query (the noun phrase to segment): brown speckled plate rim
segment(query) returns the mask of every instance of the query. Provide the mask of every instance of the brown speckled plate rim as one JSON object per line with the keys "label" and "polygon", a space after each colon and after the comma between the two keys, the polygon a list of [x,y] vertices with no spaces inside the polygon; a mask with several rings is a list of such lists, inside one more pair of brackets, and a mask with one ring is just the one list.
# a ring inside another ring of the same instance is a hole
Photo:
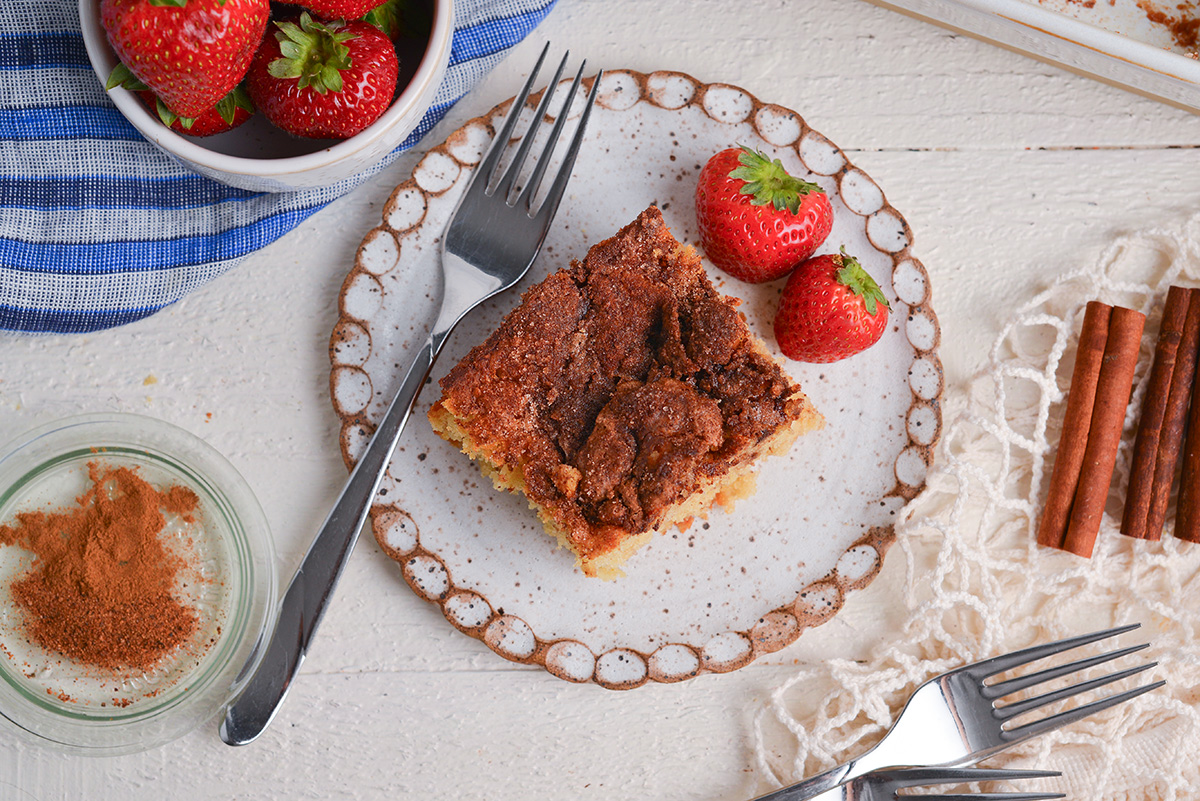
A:
{"label": "brown speckled plate rim", "polygon": [[[372,529],[383,551],[401,565],[404,580],[419,597],[438,605],[449,622],[462,632],[487,644],[493,651],[511,661],[542,666],[552,674],[572,682],[594,682],[610,689],[631,689],[649,681],[674,682],[700,675],[733,671],[794,642],[805,629],[829,621],[843,606],[847,593],[865,587],[879,574],[884,556],[895,540],[893,525],[873,527],[847,549],[845,556],[869,560],[868,568],[842,571],[837,567],[801,590],[795,598],[768,611],[749,630],[720,633],[703,645],[668,641],[649,653],[618,647],[595,655],[587,645],[571,639],[546,640],[538,636],[518,615],[500,613],[476,591],[457,586],[438,554],[425,549],[416,537],[413,547],[398,551],[382,534],[396,526],[418,528],[405,511],[394,504],[376,503],[371,508]],[[896,496],[908,503],[922,490],[941,431],[941,400],[944,384],[938,350],[941,332],[930,302],[929,277],[922,264],[911,253],[911,232],[907,223],[879,191],[880,206],[858,216],[890,215],[899,227],[900,247],[885,251],[871,234],[870,218],[864,221],[868,240],[893,262],[893,289],[908,308],[907,338],[914,351],[914,362],[923,361],[935,387],[919,391],[910,378],[911,404],[905,420],[908,442],[897,457],[896,484],[885,496]],[[704,84],[680,72],[606,71],[598,105],[605,107],[608,82],[613,80],[620,112],[646,102],[671,111],[697,105],[715,122],[731,122],[712,115],[704,100],[713,91],[740,94],[749,102],[747,115],[732,123],[750,122],[764,140],[769,139],[758,126],[763,113],[797,122],[800,136],[779,149],[791,149],[811,171],[835,178],[840,192],[846,179],[874,183],[825,137],[808,127],[798,113],[773,104],[764,104],[744,89],[720,83]],[[482,125],[494,134],[492,120],[500,120],[513,101],[512,97],[481,116],[468,121],[442,143],[431,148],[414,169],[412,177],[396,187],[383,209],[383,223],[366,235],[339,293],[339,318],[330,339],[330,395],[341,422],[341,451],[348,468],[353,466],[351,442],[355,436],[374,431],[364,411],[347,412],[339,404],[333,379],[340,364],[336,349],[346,341],[348,326],[358,327],[370,337],[370,322],[347,314],[346,292],[363,272],[363,250],[383,231],[397,238],[424,225],[424,215],[399,232],[387,223],[400,195],[419,192],[425,201],[450,189],[474,166],[454,156],[453,146],[469,128]],[[461,172],[449,187],[422,188],[416,180],[422,165],[433,159],[451,159]],[[827,147],[841,163],[834,172],[822,172],[806,162],[801,151],[806,142]],[[901,458],[920,460],[920,479],[902,480],[898,466]],[[446,579],[429,584],[421,579],[427,568],[441,565]],[[476,618],[466,622],[457,611],[463,604],[481,605]],[[904,269],[909,296],[903,296],[895,281],[899,269]],[[913,320],[925,326],[922,343],[913,342]],[[920,411],[921,438],[914,435],[914,412]],[[624,89],[635,85],[640,93],[632,103]],[[678,88],[691,88],[681,102]]]}

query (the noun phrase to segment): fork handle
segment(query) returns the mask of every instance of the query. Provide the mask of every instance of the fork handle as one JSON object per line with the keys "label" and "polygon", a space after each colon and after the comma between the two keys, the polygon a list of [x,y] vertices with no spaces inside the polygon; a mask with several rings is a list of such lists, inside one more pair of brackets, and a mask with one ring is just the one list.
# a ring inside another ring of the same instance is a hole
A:
{"label": "fork handle", "polygon": [[890,766],[887,757],[882,750],[875,753],[882,741],[870,749],[840,765],[802,780],[794,784],[757,797],[752,801],[822,801],[841,798],[837,792],[833,792],[849,781],[870,772]]}
{"label": "fork handle", "polygon": [[827,791],[833,790],[859,773],[853,772],[854,763],[850,762],[807,778],[795,784],[756,797],[753,801],[815,801],[818,799],[839,798],[835,792],[826,796]]}
{"label": "fork handle", "polygon": [[231,745],[250,744],[269,725],[298,671],[337,582],[353,548],[419,392],[427,378],[449,331],[436,331],[417,354],[371,440],[352,471],[344,489],[309,548],[282,601],[276,627],[257,667],[248,662],[238,681],[254,670],[242,693],[227,707],[219,732],[222,740]]}

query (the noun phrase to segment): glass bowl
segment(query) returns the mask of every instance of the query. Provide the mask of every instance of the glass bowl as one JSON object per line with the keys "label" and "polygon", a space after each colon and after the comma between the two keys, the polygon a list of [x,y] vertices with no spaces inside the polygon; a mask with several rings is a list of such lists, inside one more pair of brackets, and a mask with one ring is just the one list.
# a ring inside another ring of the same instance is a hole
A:
{"label": "glass bowl", "polygon": [[88,464],[130,468],[160,491],[176,485],[192,489],[199,502],[190,522],[171,515],[159,538],[184,559],[173,594],[196,612],[198,623],[190,639],[145,670],[107,669],[89,665],[43,647],[28,635],[26,612],[15,602],[11,586],[35,566],[33,554],[16,545],[0,546],[0,726],[34,742],[84,754],[109,755],[135,752],[159,746],[212,719],[235,697],[257,665],[275,622],[277,587],[274,550],[265,515],[245,480],[227,460],[202,440],[184,430],[155,419],[125,414],[96,414],[64,419],[24,434],[0,449],[0,525],[15,525],[18,512],[70,510],[91,483]]}

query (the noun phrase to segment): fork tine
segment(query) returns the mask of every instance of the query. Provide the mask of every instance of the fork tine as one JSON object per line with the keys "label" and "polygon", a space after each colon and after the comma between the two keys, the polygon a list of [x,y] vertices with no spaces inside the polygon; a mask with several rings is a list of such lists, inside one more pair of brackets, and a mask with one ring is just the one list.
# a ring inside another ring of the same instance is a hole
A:
{"label": "fork tine", "polygon": [[540,184],[559,136],[564,126],[570,108],[578,91],[586,64],[586,59],[580,66],[570,88],[561,110],[548,137],[540,156],[537,160],[533,171],[517,202],[524,200],[526,211],[531,210],[534,196]]}
{"label": "fork tine", "polygon": [[997,708],[996,713],[1000,719],[1006,720],[1066,698],[1109,684],[1139,673],[1154,667],[1158,663],[1150,663],[1109,674],[1101,677],[1077,683],[1073,685]]}
{"label": "fork tine", "polygon": [[524,86],[514,99],[500,131],[496,134],[475,173],[477,181],[472,181],[472,187],[478,183],[481,189],[486,189],[493,179],[495,171],[522,111],[525,107],[526,101],[543,64],[549,48],[548,41],[542,51]]}
{"label": "fork tine", "polygon": [[896,798],[905,801],[1042,801],[1048,799],[1058,799],[1065,798],[1065,794],[1059,793],[967,793],[965,794],[913,794],[897,795]]}
{"label": "fork tine", "polygon": [[965,672],[981,680],[1043,658],[1093,642],[1122,634],[1140,627],[1139,623],[1128,625],[1082,635],[1020,650],[975,663],[964,668]]}
{"label": "fork tine", "polygon": [[[961,784],[971,782],[1016,780],[1034,778],[1048,778],[1061,776],[1060,772],[1053,771],[967,768],[931,768],[900,769],[887,777],[888,784],[898,789],[941,784]],[[896,801],[1039,801],[1046,799],[1062,798],[1063,794],[1029,793],[903,794],[895,793]]]}
{"label": "fork tine", "polygon": [[584,108],[581,113],[577,127],[567,152],[543,203],[536,215],[546,222],[554,216],[570,178],[575,160],[581,146],[588,122],[596,99],[603,74],[602,70],[596,74]]}
{"label": "fork tine", "polygon": [[507,200],[526,160],[536,135],[548,110],[552,98],[560,80],[569,55],[568,50],[561,60],[552,79],[547,85],[535,110],[530,125],[523,135],[517,150],[511,162],[495,187],[492,193]]}
{"label": "fork tine", "polygon": [[1098,655],[993,684],[984,686],[983,693],[985,697],[995,699],[1062,676],[1080,671],[1142,650],[1150,646],[1147,642],[1138,645]]}
{"label": "fork tine", "polygon": [[888,783],[898,787],[911,787],[941,784],[959,784],[971,782],[1015,780],[1029,778],[1051,778],[1061,776],[1060,772],[1054,771],[1015,769],[925,767],[927,768],[906,768],[893,771],[880,771],[878,775],[886,775]]}
{"label": "fork tine", "polygon": [[1056,729],[1082,719],[1094,713],[1102,711],[1165,685],[1166,681],[1159,681],[1116,694],[1012,729],[1001,731],[1001,738],[1008,744],[1016,744],[1030,738]]}

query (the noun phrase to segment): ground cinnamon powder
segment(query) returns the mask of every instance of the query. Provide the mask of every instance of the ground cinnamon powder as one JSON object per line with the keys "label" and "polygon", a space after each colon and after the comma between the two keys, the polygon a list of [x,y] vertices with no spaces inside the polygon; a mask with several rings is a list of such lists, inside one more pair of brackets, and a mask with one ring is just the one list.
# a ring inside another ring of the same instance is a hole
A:
{"label": "ground cinnamon powder", "polygon": [[174,598],[172,590],[179,571],[185,567],[183,559],[165,547],[159,535],[166,524],[165,512],[191,521],[199,501],[194,492],[178,485],[161,492],[128,467],[106,467],[94,461],[88,464],[90,487],[71,509],[19,513],[14,524],[0,526],[0,545],[14,545],[30,551],[37,557],[29,572],[11,585],[12,598],[26,612],[26,634],[41,646],[84,663],[110,670],[145,671],[192,636],[199,624],[197,611]]}

